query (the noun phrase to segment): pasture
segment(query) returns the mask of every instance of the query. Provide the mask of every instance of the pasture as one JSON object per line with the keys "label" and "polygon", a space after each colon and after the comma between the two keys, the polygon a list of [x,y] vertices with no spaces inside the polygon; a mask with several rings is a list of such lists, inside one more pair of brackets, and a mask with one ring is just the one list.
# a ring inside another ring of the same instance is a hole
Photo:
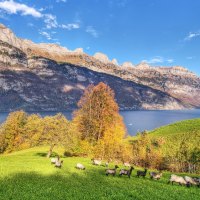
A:
{"label": "pasture", "polygon": [[[34,199],[42,200],[63,200],[74,199],[78,200],[89,199],[110,199],[123,200],[127,199],[142,200],[149,199],[147,200],[169,199],[178,200],[199,199],[200,193],[200,188],[195,187],[187,188],[185,186],[173,185],[174,186],[167,184],[170,174],[166,172],[160,181],[151,180],[148,173],[147,178],[136,178],[136,168],[133,172],[130,179],[125,176],[120,178],[117,173],[116,177],[109,176],[105,176],[105,167],[91,165],[91,160],[88,158],[73,157],[61,158],[64,162],[63,168],[59,169],[50,164],[50,160],[45,157],[48,147],[38,147],[30,149],[21,151],[10,154],[0,156],[0,200],[36,200]],[[86,170],[78,170],[74,168],[77,162],[81,162],[86,168]],[[62,149],[55,149],[55,152],[61,153]],[[110,167],[114,167],[114,162],[108,166]],[[118,166],[122,169],[122,164]]]}

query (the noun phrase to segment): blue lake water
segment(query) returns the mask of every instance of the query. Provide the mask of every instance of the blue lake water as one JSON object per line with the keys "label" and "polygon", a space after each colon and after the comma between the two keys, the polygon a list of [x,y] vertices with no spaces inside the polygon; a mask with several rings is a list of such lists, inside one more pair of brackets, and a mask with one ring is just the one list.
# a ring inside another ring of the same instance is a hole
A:
{"label": "blue lake water", "polygon": [[[183,120],[187,119],[200,118],[200,110],[183,110],[179,111],[121,111],[120,113],[123,117],[129,134],[134,136],[137,132],[145,130],[152,130],[158,127],[172,123]],[[0,111],[0,123],[4,121],[8,115],[8,113],[1,113]],[[54,115],[58,112],[40,112],[38,113],[42,116],[50,115]],[[61,112],[69,119],[73,118],[72,117],[72,113],[70,112]]]}

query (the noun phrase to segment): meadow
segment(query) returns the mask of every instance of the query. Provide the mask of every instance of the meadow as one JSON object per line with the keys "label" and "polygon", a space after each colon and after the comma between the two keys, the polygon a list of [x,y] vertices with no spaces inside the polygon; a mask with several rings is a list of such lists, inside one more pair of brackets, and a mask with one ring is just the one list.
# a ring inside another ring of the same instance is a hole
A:
{"label": "meadow", "polygon": [[164,126],[158,128],[150,132],[152,137],[164,137],[173,138],[175,134],[176,135],[181,135],[179,136],[186,134],[192,134],[196,132],[200,133],[200,118],[195,119],[185,120],[174,123]]}
{"label": "meadow", "polygon": [[[0,155],[0,200],[33,200],[37,199],[42,200],[63,200],[74,199],[78,200],[89,199],[114,199],[118,200],[123,199],[145,200],[146,199],[152,200],[167,199],[179,200],[199,199],[200,192],[200,188],[194,187],[188,188],[184,186],[174,185],[167,184],[170,174],[169,172],[165,172],[163,177],[159,181],[151,180],[148,174],[146,178],[136,178],[136,169],[134,170],[130,179],[126,177],[119,177],[118,174],[114,177],[110,176],[109,177],[105,176],[105,167],[99,166],[92,166],[90,158],[70,157],[61,158],[65,161],[63,166],[60,170],[50,164],[50,159],[45,157],[48,147],[37,147],[20,151],[9,154]],[[86,169],[84,171],[75,169],[75,165],[79,162],[85,165]],[[61,154],[63,150],[60,148],[55,148],[54,152]],[[108,167],[114,167],[114,163],[113,163]],[[119,165],[121,169],[123,165]]]}

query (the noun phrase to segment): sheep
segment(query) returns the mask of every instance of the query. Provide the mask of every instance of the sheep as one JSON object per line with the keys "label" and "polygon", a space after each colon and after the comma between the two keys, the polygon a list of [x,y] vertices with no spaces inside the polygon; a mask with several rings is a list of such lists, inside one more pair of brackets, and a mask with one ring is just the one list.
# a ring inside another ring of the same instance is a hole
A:
{"label": "sheep", "polygon": [[196,177],[193,178],[193,179],[196,183],[199,188],[200,186],[200,178]]}
{"label": "sheep", "polygon": [[185,185],[189,187],[190,185],[183,177],[175,175],[176,174],[172,174],[170,177],[170,178],[168,182],[168,183],[172,183],[172,186],[174,182],[179,183],[179,185]]}
{"label": "sheep", "polygon": [[149,172],[151,180],[152,179],[159,180],[162,176],[162,172],[156,173],[158,172]]}
{"label": "sheep", "polygon": [[101,165],[101,160],[91,159],[93,165]]}
{"label": "sheep", "polygon": [[109,174],[115,176],[116,174],[117,168],[119,168],[116,164],[114,169],[106,169],[106,173],[107,177]]}
{"label": "sheep", "polygon": [[54,158],[51,158],[51,164],[55,164],[58,160],[59,162],[60,157],[58,156]]}
{"label": "sheep", "polygon": [[59,161],[58,160],[55,164],[56,169],[57,168],[61,168],[63,164],[63,160]]}
{"label": "sheep", "polygon": [[83,164],[79,163],[78,162],[75,168],[82,170],[85,170],[85,168]]}
{"label": "sheep", "polygon": [[198,181],[195,181],[198,179],[187,176],[185,176],[184,178],[187,183],[191,185],[197,185],[199,188],[199,184]]}
{"label": "sheep", "polygon": [[131,167],[130,163],[126,162],[122,164],[126,167]]}
{"label": "sheep", "polygon": [[132,171],[133,169],[134,171],[134,167],[132,165],[129,170],[123,169],[120,170],[119,175],[119,176],[126,175],[130,178]]}
{"label": "sheep", "polygon": [[138,177],[143,176],[141,177],[145,178],[147,171],[147,169],[144,169],[144,171],[140,171],[140,170],[137,171],[137,175],[136,176]]}

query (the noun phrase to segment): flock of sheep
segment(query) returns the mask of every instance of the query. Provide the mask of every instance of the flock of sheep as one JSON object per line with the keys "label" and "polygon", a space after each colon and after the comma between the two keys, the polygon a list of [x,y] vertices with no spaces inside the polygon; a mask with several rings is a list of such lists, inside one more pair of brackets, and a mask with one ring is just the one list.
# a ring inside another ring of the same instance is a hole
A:
{"label": "flock of sheep", "polygon": [[[189,187],[193,185],[200,187],[200,178],[198,177],[193,178],[195,177],[184,176],[184,177],[173,174],[172,174],[169,179],[168,183],[171,183],[173,186],[173,183],[177,183],[180,185],[184,185],[188,187]],[[109,169],[108,167],[109,163],[102,164],[102,160],[92,159],[92,164],[98,166],[103,166],[108,168],[105,171],[106,176],[111,175],[115,176],[117,173],[117,169],[119,168],[116,164],[115,167],[113,169]],[[129,167],[129,169],[120,169],[119,174],[119,176],[125,175],[126,176],[131,177],[131,174],[134,169],[135,168],[128,163],[124,163],[125,168],[126,167]],[[60,168],[61,168],[63,164],[63,160],[60,160],[60,157],[58,156],[55,158],[51,158],[51,164],[54,164],[55,167]],[[162,176],[162,172],[149,172],[150,178],[155,180],[159,180]],[[145,177],[147,173],[147,169],[142,170],[137,170],[136,176],[145,178]],[[76,168],[81,170],[85,170],[86,169],[84,165],[80,163],[77,163],[75,167]]]}

